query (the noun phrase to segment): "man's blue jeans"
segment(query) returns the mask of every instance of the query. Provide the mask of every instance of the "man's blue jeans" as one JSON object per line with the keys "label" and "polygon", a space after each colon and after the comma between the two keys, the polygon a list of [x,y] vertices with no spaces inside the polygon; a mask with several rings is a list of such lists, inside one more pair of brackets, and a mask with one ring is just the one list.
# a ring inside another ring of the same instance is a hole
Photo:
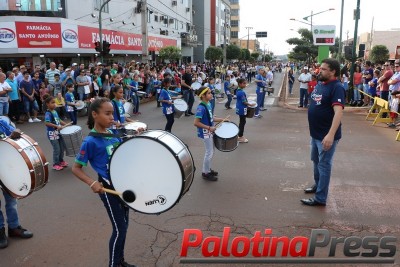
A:
{"label": "man's blue jeans", "polygon": [[192,108],[194,103],[194,98],[193,91],[188,89],[184,90],[183,91],[183,97],[185,101],[188,105],[188,110],[187,108],[186,114],[190,113],[192,112]]}
{"label": "man's blue jeans", "polygon": [[[19,221],[17,207],[17,200],[7,193],[3,191],[3,193],[5,200],[5,209],[6,211],[8,228],[12,228],[13,229],[18,227],[19,225]],[[2,214],[1,207],[1,200],[0,202],[0,228],[2,228],[5,226],[3,212]]]}
{"label": "man's blue jeans", "polygon": [[317,139],[311,138],[311,160],[313,161],[314,169],[314,176],[315,184],[317,185],[317,189],[315,195],[315,200],[321,203],[326,203],[328,194],[331,173],[333,158],[336,147],[338,140],[334,141],[331,147],[328,151],[324,151],[323,148],[322,141]]}
{"label": "man's blue jeans", "polygon": [[308,105],[308,93],[307,89],[301,88],[300,89],[300,101],[299,106],[303,107],[307,107]]}

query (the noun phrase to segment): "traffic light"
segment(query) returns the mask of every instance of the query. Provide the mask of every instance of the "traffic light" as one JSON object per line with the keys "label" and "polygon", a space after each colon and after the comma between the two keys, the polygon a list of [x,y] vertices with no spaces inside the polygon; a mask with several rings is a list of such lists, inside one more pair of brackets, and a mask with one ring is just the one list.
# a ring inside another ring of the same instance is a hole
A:
{"label": "traffic light", "polygon": [[344,52],[345,52],[344,54],[346,59],[351,60],[352,58],[352,47],[350,46],[344,46]]}
{"label": "traffic light", "polygon": [[97,52],[101,52],[100,42],[98,41],[94,43],[95,47],[95,49]]}
{"label": "traffic light", "polygon": [[359,44],[358,58],[363,58],[365,53],[365,44]]}
{"label": "traffic light", "polygon": [[102,53],[104,56],[109,54],[110,52],[110,45],[112,45],[108,42],[104,40],[103,43],[103,53]]}

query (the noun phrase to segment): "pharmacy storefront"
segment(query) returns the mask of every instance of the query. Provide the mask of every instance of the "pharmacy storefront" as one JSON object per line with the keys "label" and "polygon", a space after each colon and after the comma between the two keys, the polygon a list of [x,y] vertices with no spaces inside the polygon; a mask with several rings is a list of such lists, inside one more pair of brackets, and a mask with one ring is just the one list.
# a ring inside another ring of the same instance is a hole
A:
{"label": "pharmacy storefront", "polygon": [[[0,65],[8,70],[10,66],[26,64],[29,68],[35,65],[42,65],[51,61],[69,66],[72,62],[82,63],[99,61],[94,43],[99,40],[99,30],[91,24],[87,24],[77,21],[58,18],[30,17],[25,17],[9,16],[0,18]],[[142,53],[142,35],[135,33],[125,32],[109,29],[102,29],[103,40],[108,41],[111,45],[110,55],[106,57],[105,61],[122,62],[127,62],[133,59],[139,61]],[[180,47],[180,40],[160,35],[149,35],[148,40],[148,50],[157,52],[162,48],[168,46],[176,46]]]}

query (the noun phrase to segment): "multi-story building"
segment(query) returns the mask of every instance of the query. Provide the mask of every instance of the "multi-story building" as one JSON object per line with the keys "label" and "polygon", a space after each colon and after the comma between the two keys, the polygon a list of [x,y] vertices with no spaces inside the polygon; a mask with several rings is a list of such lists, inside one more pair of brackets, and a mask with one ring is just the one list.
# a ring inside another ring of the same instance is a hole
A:
{"label": "multi-story building", "polygon": [[[193,52],[192,46],[197,43],[192,33],[192,0],[147,0],[147,7],[142,0],[129,0],[109,1],[100,12],[100,8],[107,0],[45,0],[2,0],[0,4],[0,65],[6,69],[13,65],[28,65],[43,64],[52,61],[69,65],[72,62],[89,62],[99,61],[100,54],[96,52],[94,43],[100,39],[99,30],[100,24],[102,28],[102,39],[110,42],[110,55],[103,60],[118,62],[126,62],[132,60],[140,61],[142,57],[142,31],[147,28],[149,55],[149,60],[154,60],[159,50],[163,47],[172,45],[182,49],[182,54],[186,60],[191,61]],[[142,15],[145,18],[142,26]]]}
{"label": "multi-story building", "polygon": [[366,32],[359,35],[357,46],[358,48],[358,44],[365,44],[365,57],[368,58],[371,50],[375,45],[383,45],[387,47],[389,51],[390,55],[390,59],[395,59],[396,55],[400,55],[398,54],[397,49],[400,45],[400,30],[382,31],[377,31],[373,30],[371,35],[371,32]]}
{"label": "multi-story building", "polygon": [[249,40],[245,38],[246,39],[240,39],[238,44],[237,45],[242,49],[249,49],[250,53],[256,52],[260,52],[260,42],[256,39],[249,39]]}
{"label": "multi-story building", "polygon": [[194,29],[197,35],[198,41],[201,44],[194,48],[193,56],[194,62],[205,62],[205,51],[210,46],[220,46],[224,43],[224,39],[228,45],[230,41],[230,33],[229,29],[230,21],[230,6],[228,0],[206,0],[202,1],[193,1],[193,9],[194,13],[193,18]]}
{"label": "multi-story building", "polygon": [[240,9],[239,0],[228,0],[230,1],[231,13],[231,22],[230,39],[230,43],[232,44],[239,45],[239,39],[240,19]]}

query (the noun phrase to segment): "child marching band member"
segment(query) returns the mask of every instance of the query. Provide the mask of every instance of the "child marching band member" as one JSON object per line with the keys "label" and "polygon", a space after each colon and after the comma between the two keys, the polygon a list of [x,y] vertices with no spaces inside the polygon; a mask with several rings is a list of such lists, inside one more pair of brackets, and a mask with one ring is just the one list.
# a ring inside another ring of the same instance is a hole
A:
{"label": "child marching band member", "polygon": [[113,112],[114,120],[114,125],[113,129],[117,129],[122,127],[123,126],[125,122],[134,122],[130,118],[126,118],[125,115],[125,110],[123,104],[123,99],[124,91],[122,86],[118,84],[111,88],[110,97],[111,102],[114,108],[114,114]]}
{"label": "child marching band member", "polygon": [[193,125],[197,127],[197,133],[198,137],[202,139],[205,147],[205,152],[202,170],[202,177],[206,180],[213,181],[217,181],[218,172],[211,169],[211,163],[213,155],[214,149],[213,138],[213,134],[217,128],[213,126],[213,122],[221,122],[224,120],[222,118],[218,118],[213,116],[212,109],[209,101],[212,99],[211,89],[207,87],[202,86],[194,93],[200,98],[201,102],[197,108]]}
{"label": "child marching band member", "polygon": [[59,132],[63,127],[66,123],[60,119],[58,114],[56,110],[56,103],[54,97],[50,96],[51,95],[46,95],[44,99],[47,109],[45,116],[45,124],[47,128],[47,136],[53,148],[53,169],[59,171],[68,166],[68,163],[63,160],[64,154],[65,146],[61,136]]}
{"label": "child marching band member", "polygon": [[232,98],[230,80],[230,76],[228,75],[226,75],[224,85],[224,91],[227,96],[228,101],[226,102],[225,107],[227,109],[233,109],[230,107],[231,101],[232,103]]}
{"label": "child marching band member", "polygon": [[212,90],[211,91],[213,97],[210,101],[210,103],[212,107],[212,112],[214,115],[215,105],[215,100],[216,102],[215,97],[216,99],[215,92],[215,81],[214,77],[209,77],[208,81],[209,82],[204,85],[204,86],[208,87]]}
{"label": "child marching band member", "polygon": [[139,75],[138,73],[134,73],[133,75],[133,79],[130,83],[128,87],[130,88],[131,94],[131,99],[134,106],[134,110],[133,113],[134,115],[138,115],[142,113],[139,112],[140,99],[137,93],[139,89]]}
{"label": "child marching band member", "polygon": [[165,131],[171,132],[173,124],[174,124],[174,115],[175,111],[172,98],[168,90],[171,85],[171,81],[170,78],[165,78],[162,83],[162,87],[158,100],[162,105],[163,113],[165,116],[167,120],[166,126],[165,127]]}
{"label": "child marching band member", "polygon": [[237,98],[236,107],[236,114],[239,115],[239,126],[238,141],[241,143],[246,143],[249,141],[243,135],[246,122],[247,108],[250,107],[255,106],[255,103],[251,104],[247,101],[247,97],[245,92],[244,91],[245,86],[246,87],[247,83],[246,79],[242,78],[241,78],[237,80],[238,84],[238,89],[236,94]]}
{"label": "child marching band member", "polygon": [[66,106],[67,113],[68,113],[73,125],[76,125],[77,123],[77,112],[75,99],[73,91],[74,91],[74,85],[72,84],[67,84],[66,89],[67,87],[67,93],[65,94]]}
{"label": "child marching band member", "polygon": [[[110,189],[114,189],[109,174],[109,160],[114,150],[122,141],[116,137],[103,137],[87,136],[83,141],[80,152],[77,156],[72,170],[75,176],[88,185],[94,193],[100,193],[100,198],[104,204],[113,227],[113,231],[109,243],[109,267],[120,266],[134,266],[125,262],[124,257],[124,249],[129,219],[129,208],[123,204],[118,196],[104,192],[103,187]],[[92,133],[101,133],[112,134],[112,130],[108,130],[114,123],[114,108],[109,99],[105,98],[97,98],[91,104],[88,114],[88,126]],[[87,166],[88,161],[97,173],[98,177],[97,179],[92,178],[83,170],[83,166]]]}

